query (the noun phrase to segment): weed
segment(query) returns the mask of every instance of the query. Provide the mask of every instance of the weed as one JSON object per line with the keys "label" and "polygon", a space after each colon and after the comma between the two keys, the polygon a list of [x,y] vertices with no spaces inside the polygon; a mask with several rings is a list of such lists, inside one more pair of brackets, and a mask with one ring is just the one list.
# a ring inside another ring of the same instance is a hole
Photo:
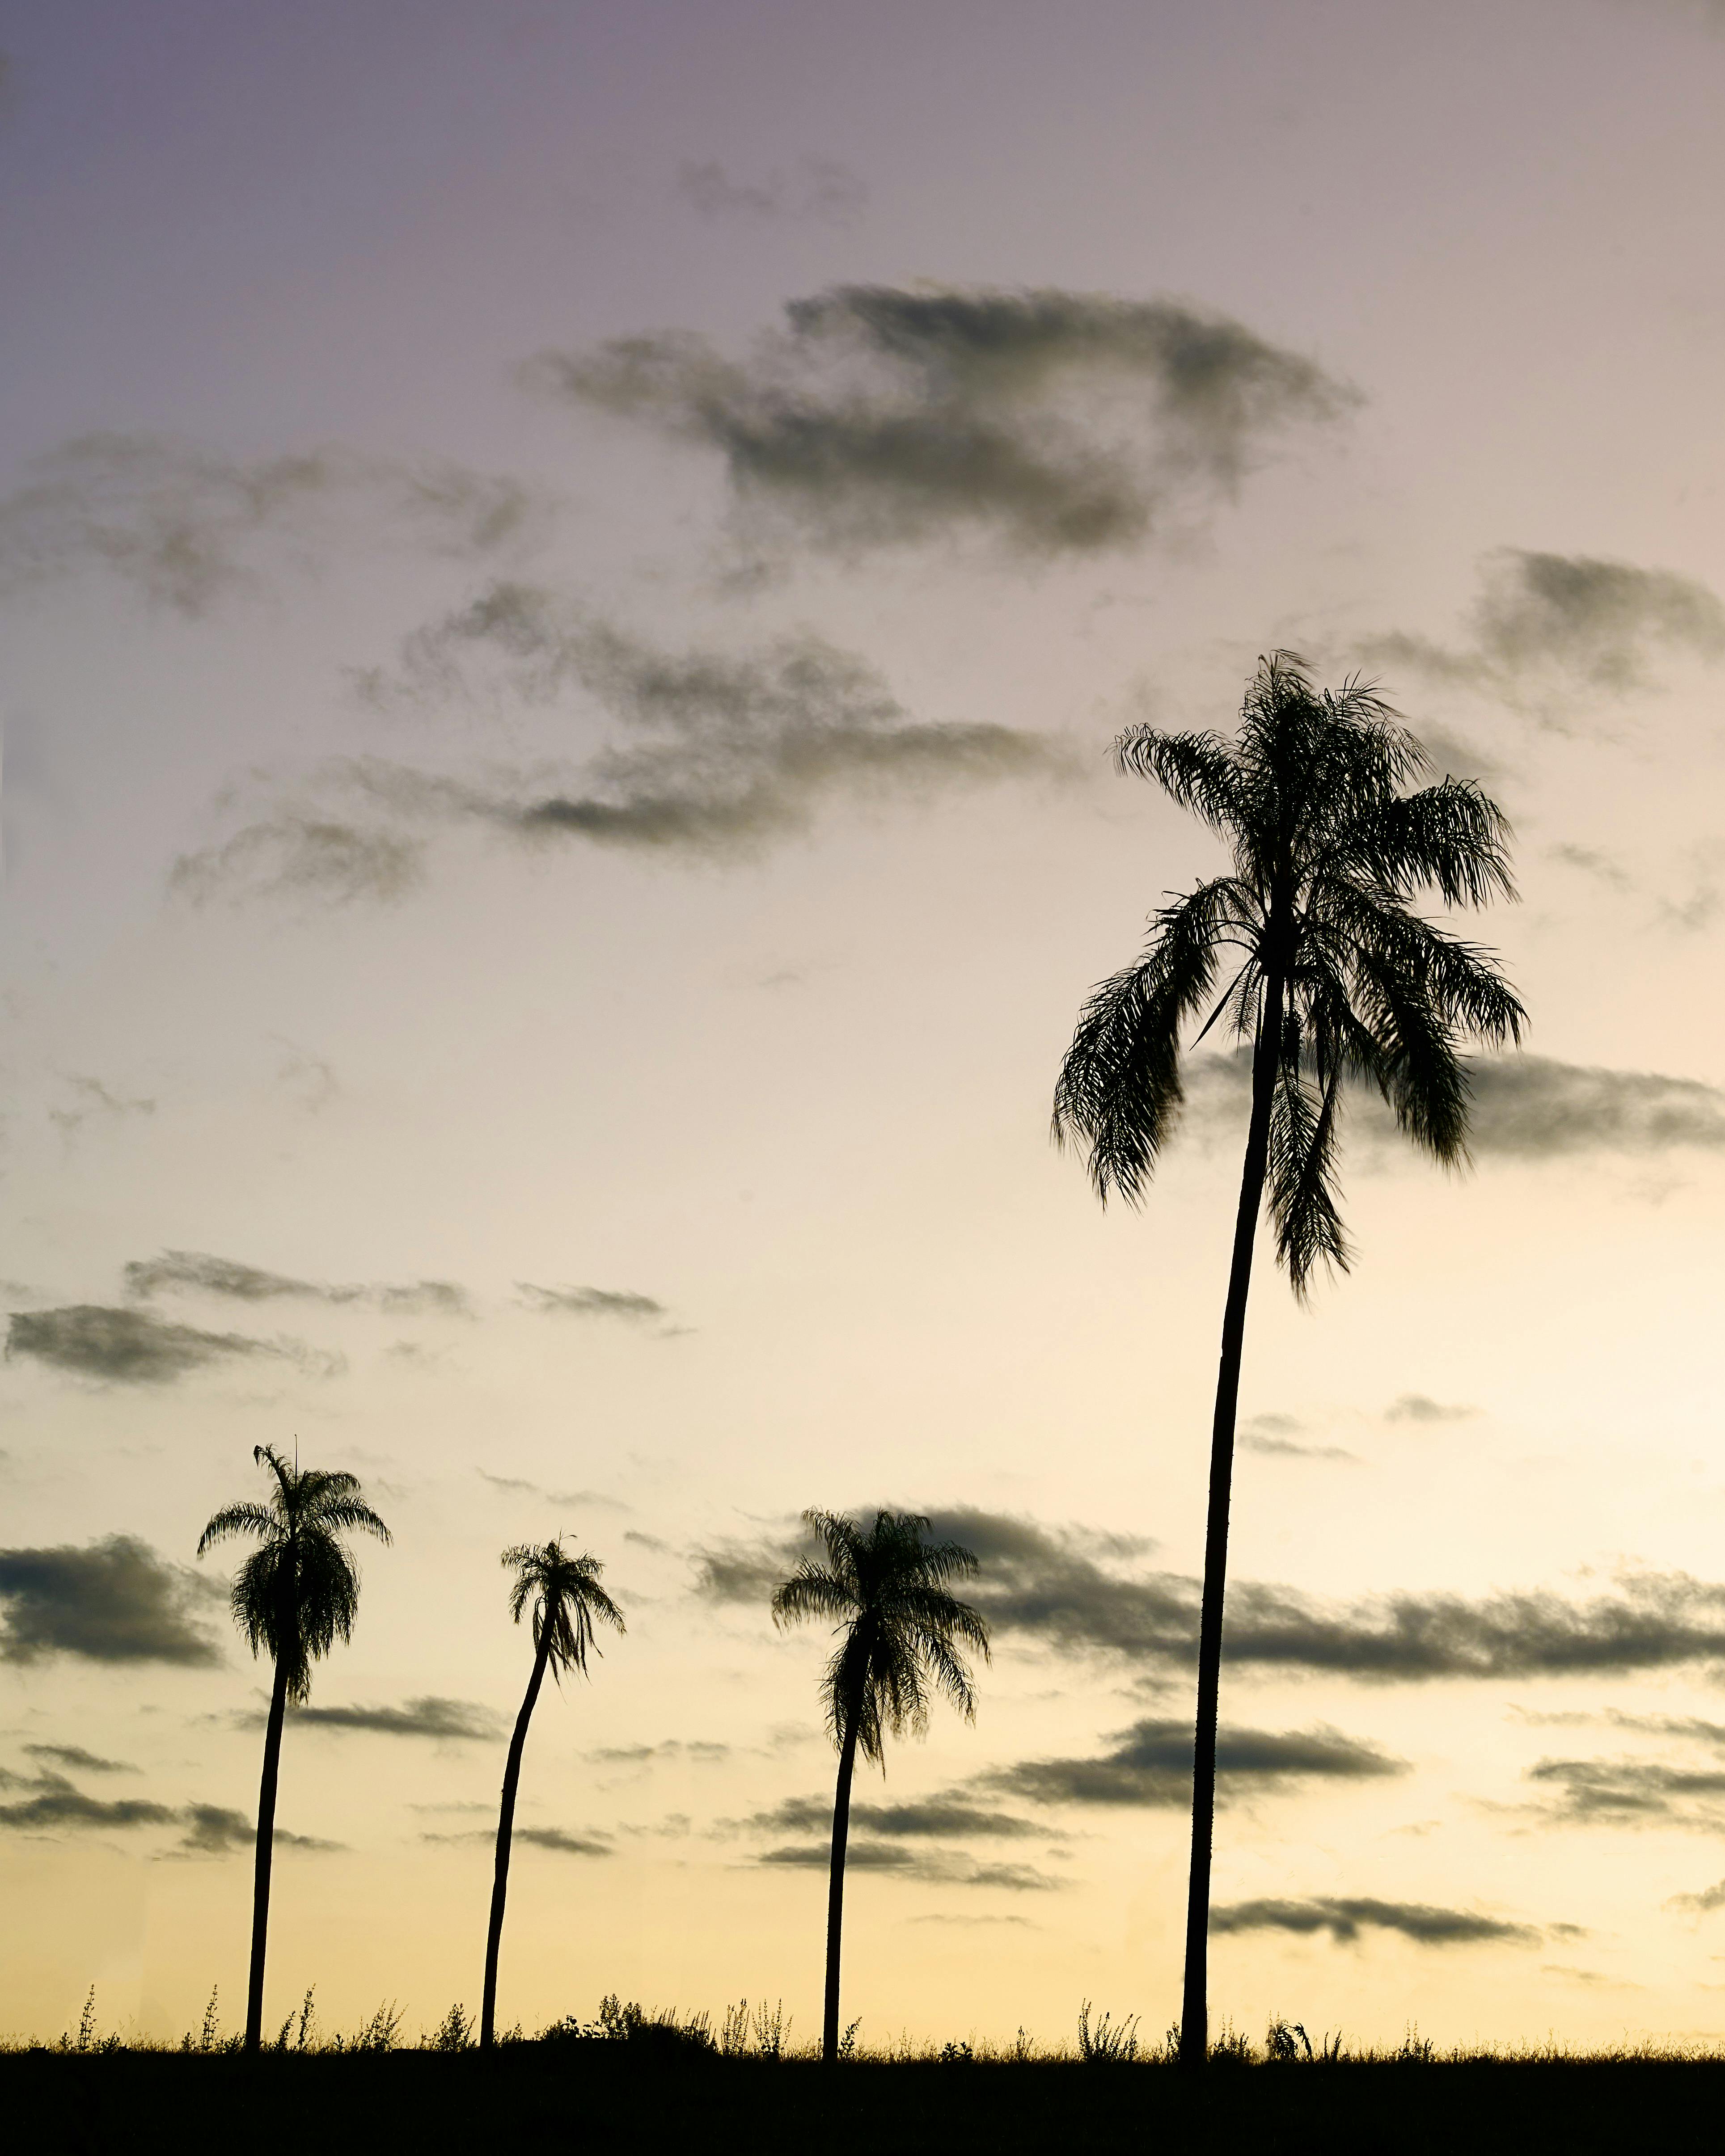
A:
{"label": "weed", "polygon": [[1078,2025],[1080,2057],[1087,2064],[1130,2064],[1138,2060],[1137,2015],[1128,2016],[1117,2026],[1106,2011],[1093,2025],[1091,2020],[1091,2002],[1087,1999],[1081,2002]]}
{"label": "weed", "polygon": [[421,2048],[442,2052],[454,2052],[470,2048],[475,2041],[473,2020],[460,2002],[453,2005],[437,2029],[422,2040]]}

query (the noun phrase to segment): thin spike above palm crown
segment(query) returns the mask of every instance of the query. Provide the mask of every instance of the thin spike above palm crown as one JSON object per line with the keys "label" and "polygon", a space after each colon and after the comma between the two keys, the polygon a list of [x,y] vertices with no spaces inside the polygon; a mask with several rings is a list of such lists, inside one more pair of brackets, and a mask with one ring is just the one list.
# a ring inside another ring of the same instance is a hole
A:
{"label": "thin spike above palm crown", "polygon": [[604,1566],[590,1554],[566,1553],[560,1537],[541,1545],[514,1547],[502,1553],[501,1563],[516,1573],[509,1591],[511,1617],[518,1624],[531,1604],[532,1635],[536,1653],[546,1646],[548,1666],[557,1682],[565,1669],[586,1672],[588,1651],[599,1652],[595,1635],[596,1620],[608,1623],[621,1634],[627,1629],[622,1612],[598,1581]]}
{"label": "thin spike above palm crown", "polygon": [[926,1517],[882,1509],[867,1530],[846,1516],[812,1509],[803,1515],[806,1525],[824,1546],[826,1563],[805,1558],[772,1596],[772,1613],[776,1626],[825,1617],[840,1633],[821,1685],[829,1734],[841,1748],[849,1732],[865,1760],[884,1764],[885,1737],[926,1729],[932,1692],[942,1692],[967,1719],[973,1717],[976,1700],[961,1645],[989,1658],[988,1628],[978,1611],[947,1592],[947,1582],[976,1571],[975,1554],[955,1542],[930,1542]]}
{"label": "thin spike above palm crown", "polygon": [[1230,842],[1234,870],[1162,906],[1139,960],[1097,986],[1084,1006],[1055,1090],[1053,1135],[1083,1142],[1097,1195],[1139,1203],[1183,1102],[1181,1061],[1188,1033],[1224,1020],[1242,1040],[1257,1037],[1271,987],[1277,996],[1268,1190],[1280,1260],[1301,1296],[1319,1262],[1345,1270],[1349,1260],[1336,1183],[1343,1096],[1350,1081],[1376,1085],[1408,1137],[1445,1166],[1466,1162],[1468,1082],[1462,1043],[1519,1044],[1526,1014],[1489,951],[1451,935],[1412,910],[1426,891],[1451,907],[1514,897],[1504,814],[1476,784],[1450,779],[1404,792],[1430,766],[1424,749],[1372,685],[1351,677],[1338,691],[1317,690],[1299,655],[1281,650],[1260,662],[1234,738],[1133,727],[1116,745],[1122,770],[1151,778]]}

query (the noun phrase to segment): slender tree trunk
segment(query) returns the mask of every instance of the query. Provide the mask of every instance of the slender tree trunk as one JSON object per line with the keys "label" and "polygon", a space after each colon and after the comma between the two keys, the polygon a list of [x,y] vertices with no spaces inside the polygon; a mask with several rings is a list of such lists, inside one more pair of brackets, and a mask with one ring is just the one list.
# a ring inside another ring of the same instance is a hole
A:
{"label": "slender tree trunk", "polygon": [[844,1887],[851,1791],[856,1745],[856,1717],[853,1714],[849,1719],[840,1752],[833,1820],[827,1933],[824,2025],[822,2056],[824,2063],[831,2066],[838,2061],[839,2037],[840,1963]]}
{"label": "slender tree trunk", "polygon": [[1252,1101],[1222,1334],[1214,1419],[1200,1625],[1194,1778],[1193,1820],[1179,2054],[1183,2066],[1202,2066],[1208,2051],[1207,1962],[1221,1650],[1236,1410],[1254,1245],[1266,1178],[1270,1122],[1285,992],[1281,978],[1268,981],[1254,1055]]}
{"label": "slender tree trunk", "polygon": [[548,1661],[551,1638],[548,1625],[544,1630],[509,1747],[502,1787],[488,1932],[482,2002],[480,2043],[482,2049],[491,2049],[495,2041],[495,2013],[499,1956],[505,1912],[514,1814],[525,1741]]}
{"label": "slender tree trunk", "polygon": [[275,1667],[266,1731],[258,1812],[254,1876],[254,1900],[244,2050],[255,2055],[261,2047],[263,2003],[273,1851],[273,1838],[286,1696],[286,1667],[278,1658]]}

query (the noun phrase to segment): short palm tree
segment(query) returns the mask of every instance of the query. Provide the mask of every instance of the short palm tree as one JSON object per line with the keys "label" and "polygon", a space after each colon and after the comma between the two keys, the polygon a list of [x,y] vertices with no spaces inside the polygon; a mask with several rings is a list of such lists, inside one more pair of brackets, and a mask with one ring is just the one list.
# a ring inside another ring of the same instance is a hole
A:
{"label": "short palm tree", "polygon": [[565,1552],[559,1537],[540,1546],[517,1546],[503,1552],[501,1563],[515,1573],[510,1593],[511,1614],[517,1625],[531,1604],[535,1661],[510,1743],[502,1787],[486,1949],[480,2026],[480,2046],[489,2050],[494,2044],[497,1973],[506,1897],[514,1813],[527,1730],[547,1669],[559,1683],[565,1670],[586,1671],[588,1650],[598,1651],[593,1633],[596,1619],[625,1630],[622,1613],[598,1582],[603,1565],[590,1555]]}
{"label": "short palm tree", "polygon": [[1199,1640],[1192,1845],[1181,2032],[1182,2059],[1201,2063],[1207,2051],[1207,1938],[1225,1569],[1237,1395],[1255,1230],[1266,1189],[1278,1257],[1301,1298],[1318,1263],[1344,1270],[1351,1258],[1339,1210],[1337,1131],[1345,1081],[1378,1086],[1406,1136],[1445,1166],[1465,1162],[1469,1095],[1461,1044],[1519,1042],[1526,1014],[1489,952],[1447,934],[1412,910],[1423,892],[1470,907],[1513,895],[1502,812],[1475,785],[1450,780],[1404,790],[1429,765],[1423,748],[1372,688],[1352,679],[1338,691],[1318,690],[1298,654],[1281,651],[1259,663],[1235,737],[1134,727],[1116,743],[1121,769],[1153,780],[1223,837],[1234,855],[1232,870],[1163,906],[1141,958],[1096,988],[1085,1005],[1057,1083],[1053,1129],[1084,1143],[1096,1194],[1139,1202],[1181,1108],[1183,1036],[1198,1019],[1198,1040],[1220,1019],[1251,1050],[1251,1101],[1223,1328],[1214,1420]]}
{"label": "short palm tree", "polygon": [[926,1517],[880,1510],[870,1529],[849,1517],[812,1509],[803,1518],[825,1547],[826,1562],[805,1558],[773,1593],[771,1611],[776,1625],[826,1617],[839,1635],[822,1682],[827,1726],[839,1755],[831,1843],[822,2056],[829,2064],[838,2058],[840,1961],[844,1881],[853,1770],[857,1755],[883,1767],[885,1735],[926,1732],[932,1688],[943,1692],[967,1720],[974,1717],[974,1694],[961,1644],[988,1658],[988,1630],[978,1611],[947,1592],[947,1582],[976,1572],[974,1553],[953,1542],[930,1543]]}
{"label": "short palm tree", "polygon": [[361,1496],[353,1476],[291,1466],[268,1445],[254,1448],[254,1461],[268,1467],[276,1483],[266,1503],[245,1502],[226,1507],[211,1517],[197,1546],[199,1558],[218,1543],[236,1537],[254,1538],[260,1544],[241,1564],[230,1592],[232,1614],[254,1653],[266,1650],[275,1662],[257,1818],[254,1909],[245,2047],[254,2053],[260,2046],[275,1815],[285,1708],[310,1700],[312,1665],[339,1640],[349,1641],[357,1610],[360,1582],[356,1563],[341,1538],[350,1532],[368,1532],[388,1544],[389,1530]]}

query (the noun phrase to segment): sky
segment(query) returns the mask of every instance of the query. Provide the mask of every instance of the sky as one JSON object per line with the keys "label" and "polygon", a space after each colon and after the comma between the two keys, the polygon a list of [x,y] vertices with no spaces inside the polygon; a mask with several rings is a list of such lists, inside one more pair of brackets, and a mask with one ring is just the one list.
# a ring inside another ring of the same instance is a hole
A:
{"label": "sky", "polygon": [[1137,949],[1162,896],[1222,865],[1219,847],[1109,747],[1147,721],[1227,732],[1259,654],[1301,653],[1319,680],[1381,682],[1439,772],[1479,779],[1514,825],[1520,900],[1466,925],[1497,951],[1532,1016],[1525,1050],[1481,1067],[1471,1166],[1445,1176],[1353,1113],[1345,1183],[1355,1270],[1301,1307],[1266,1245],[1254,1289],[1231,1553],[1211,2009],[1250,2036],[1273,2015],[1389,2043],[1715,2039],[1725,1994],[1725,1439],[1717,1416],[1725,1043],[1725,9],[1680,0],[0,0],[0,2030],[53,2035],[95,1985],[100,2025],[172,2037],[241,2005],[267,1671],[234,1633],[224,1552],[194,1556],[218,1506],[262,1493],[253,1446],[352,1473],[393,1531],[285,1738],[266,2018],[476,2005],[503,1746],[531,1644],[510,1622],[499,1553],[563,1532],[603,1564],[629,1626],[547,1692],[525,1767],[499,2009],[505,2025],[591,2016],[603,1993],[711,2012],[781,1999],[803,2037],[819,2013],[832,1760],[816,1697],[826,1642],[769,1620],[803,1508],[911,1507],[976,1551],[993,1639],[973,1727],[943,1710],[858,1782],[845,2018],[865,2043],[1070,2040],[1081,2000],[1159,2035],[1178,2013],[1192,1673],[1210,1395],[1240,1147],[1240,1093],[1209,1042],[1146,1203],[1098,1209],[1079,1159],[1050,1143],[1055,1074],[1086,992]]}

